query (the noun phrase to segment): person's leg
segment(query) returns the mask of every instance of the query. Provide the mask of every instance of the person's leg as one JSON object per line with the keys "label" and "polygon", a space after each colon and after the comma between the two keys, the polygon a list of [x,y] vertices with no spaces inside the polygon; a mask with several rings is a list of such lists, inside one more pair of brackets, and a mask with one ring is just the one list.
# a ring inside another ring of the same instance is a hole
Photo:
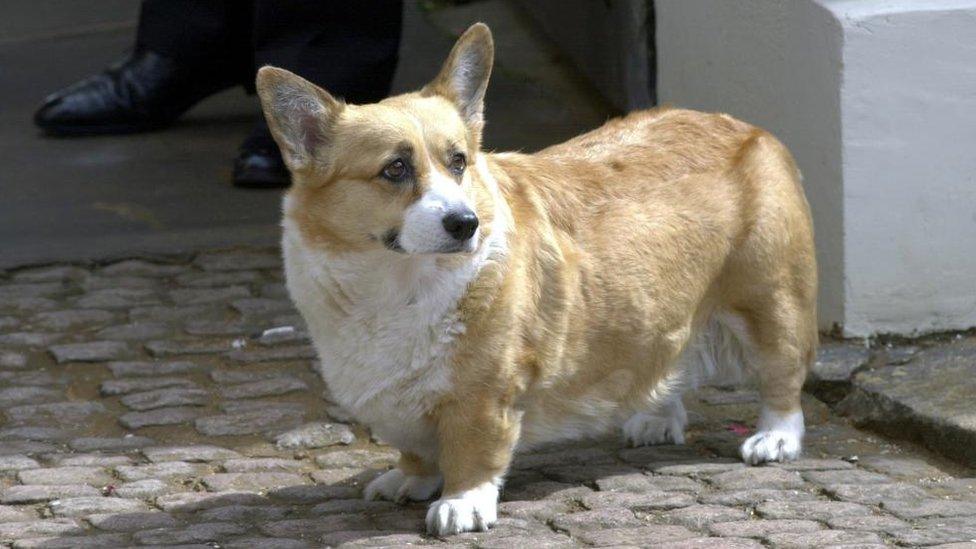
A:
{"label": "person's leg", "polygon": [[145,0],[142,4],[135,49],[129,57],[103,71],[49,96],[35,115],[35,121],[46,133],[57,135],[85,135],[123,133],[152,130],[166,126],[200,100],[220,90],[249,81],[254,77],[250,28],[251,16],[249,3],[232,0]]}
{"label": "person's leg", "polygon": [[402,17],[402,2],[398,0],[358,0],[354,2],[331,2],[326,5],[300,0],[256,0],[254,8],[254,44],[256,68],[265,65],[272,65],[289,70],[341,97],[352,103],[365,103],[378,101],[388,95],[398,57]]}
{"label": "person's leg", "polygon": [[[366,103],[378,101],[388,95],[398,57],[402,15],[402,0],[364,0],[322,3],[299,0],[256,0],[254,6],[253,36],[255,69],[265,65],[272,65],[292,71],[352,103]],[[233,178],[236,185],[244,187],[269,187],[286,186],[289,182],[288,172],[262,118],[242,145],[234,165]]]}

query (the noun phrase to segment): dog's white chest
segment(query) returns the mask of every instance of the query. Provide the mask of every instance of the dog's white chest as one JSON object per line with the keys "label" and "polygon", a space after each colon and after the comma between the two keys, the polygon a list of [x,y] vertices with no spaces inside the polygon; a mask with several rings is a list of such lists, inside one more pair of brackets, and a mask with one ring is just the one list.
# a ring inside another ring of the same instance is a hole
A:
{"label": "dog's white chest", "polygon": [[328,257],[305,248],[286,223],[283,247],[285,254],[287,282],[293,299],[305,318],[320,359],[320,371],[335,399],[359,421],[369,426],[377,437],[402,449],[425,455],[437,450],[434,426],[426,417],[441,397],[451,389],[453,347],[464,328],[458,317],[457,306],[473,273],[468,269],[449,271],[439,269],[435,262],[397,261],[385,253],[374,266],[371,258],[359,258],[349,261]]}

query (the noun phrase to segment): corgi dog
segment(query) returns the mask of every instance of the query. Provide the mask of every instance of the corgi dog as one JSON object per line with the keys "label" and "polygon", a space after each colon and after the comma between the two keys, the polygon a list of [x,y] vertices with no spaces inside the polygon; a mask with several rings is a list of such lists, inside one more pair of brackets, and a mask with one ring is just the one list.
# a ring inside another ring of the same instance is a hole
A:
{"label": "corgi dog", "polygon": [[487,26],[476,23],[460,37],[440,71],[423,89],[366,105],[350,105],[288,71],[267,66],[259,71],[256,85],[268,123],[294,179],[283,201],[283,247],[287,288],[306,322],[320,360],[320,372],[336,400],[379,439],[401,450],[398,466],[367,484],[364,497],[398,501],[435,499],[425,516],[429,533],[440,535],[487,529],[496,521],[498,492],[514,452],[546,443],[596,436],[619,430],[632,445],[682,443],[687,419],[680,395],[713,372],[747,366],[758,375],[761,410],[756,432],[741,445],[741,456],[749,464],[797,458],[804,430],[800,391],[817,345],[815,256],[811,216],[791,153],[769,133],[726,115],[664,108],[632,113],[590,132],[533,154],[484,152],[481,148],[485,94],[493,62],[493,39]]}

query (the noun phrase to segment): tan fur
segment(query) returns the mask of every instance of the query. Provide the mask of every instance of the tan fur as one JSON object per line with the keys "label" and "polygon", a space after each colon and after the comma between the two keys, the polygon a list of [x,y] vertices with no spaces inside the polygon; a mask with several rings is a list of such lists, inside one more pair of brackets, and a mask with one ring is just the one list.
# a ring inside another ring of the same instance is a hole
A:
{"label": "tan fur", "polygon": [[[480,155],[488,173],[469,168],[465,182],[487,238],[496,208],[506,218],[508,251],[504,259],[488,263],[469,286],[459,308],[464,328],[453,358],[453,389],[428,414],[440,440],[437,463],[420,464],[418,455],[405,455],[401,463],[407,472],[442,471],[445,495],[470,489],[504,474],[516,444],[531,444],[542,437],[540,429],[589,406],[606,405],[609,414],[643,409],[656,386],[673,373],[690,339],[716,314],[733,315],[744,323],[764,405],[777,412],[799,411],[801,386],[816,347],[815,297],[817,289],[811,216],[790,153],[770,134],[726,115],[665,108],[633,113],[576,138],[534,154],[479,153],[481,121],[459,117],[457,98],[442,90],[443,75],[422,92],[397,96],[371,106],[346,106],[326,123],[328,145],[316,167],[296,170],[290,211],[310,245],[337,252],[378,249],[377,239],[423,190],[423,172],[415,188],[397,189],[376,177],[393,150],[405,144],[433,159],[418,170],[445,170],[444,157],[451,143],[462,145],[473,167]],[[263,98],[281,81],[278,76],[257,82]],[[445,267],[464,257],[443,256]],[[495,184],[502,203],[492,198]]]}

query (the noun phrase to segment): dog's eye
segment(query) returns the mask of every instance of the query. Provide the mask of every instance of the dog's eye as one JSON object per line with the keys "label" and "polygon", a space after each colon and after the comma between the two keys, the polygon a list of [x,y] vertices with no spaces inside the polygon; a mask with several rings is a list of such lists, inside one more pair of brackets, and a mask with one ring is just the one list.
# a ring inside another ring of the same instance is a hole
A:
{"label": "dog's eye", "polygon": [[466,158],[464,154],[460,153],[455,153],[451,158],[449,168],[454,174],[458,175],[462,174],[466,167]]}
{"label": "dog's eye", "polygon": [[407,177],[409,170],[405,162],[401,159],[397,159],[388,164],[383,170],[382,173],[383,177],[391,181],[397,182],[401,181]]}

